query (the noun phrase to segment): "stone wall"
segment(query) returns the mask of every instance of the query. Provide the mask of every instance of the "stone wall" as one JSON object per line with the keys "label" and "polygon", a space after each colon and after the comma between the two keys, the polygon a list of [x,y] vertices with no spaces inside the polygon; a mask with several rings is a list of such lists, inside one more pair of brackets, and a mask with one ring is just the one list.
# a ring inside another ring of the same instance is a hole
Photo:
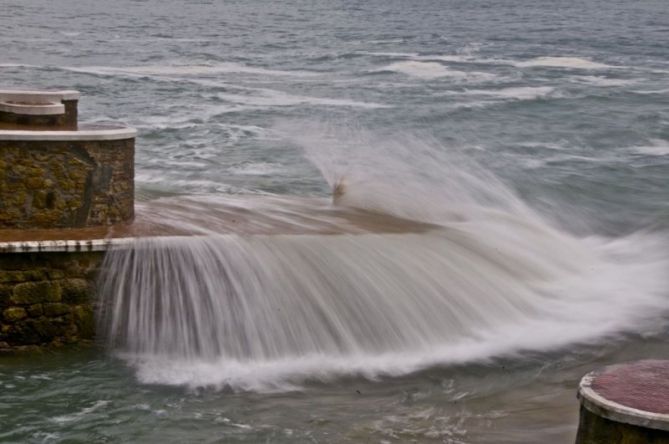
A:
{"label": "stone wall", "polygon": [[133,220],[134,214],[134,138],[118,140],[76,140],[70,141],[0,140],[0,228],[66,228],[109,225]]}
{"label": "stone wall", "polygon": [[38,346],[72,343],[93,338],[95,329],[94,310],[95,281],[104,253],[100,252],[52,253],[41,252],[37,253],[0,253],[0,350],[17,350],[34,348]]}

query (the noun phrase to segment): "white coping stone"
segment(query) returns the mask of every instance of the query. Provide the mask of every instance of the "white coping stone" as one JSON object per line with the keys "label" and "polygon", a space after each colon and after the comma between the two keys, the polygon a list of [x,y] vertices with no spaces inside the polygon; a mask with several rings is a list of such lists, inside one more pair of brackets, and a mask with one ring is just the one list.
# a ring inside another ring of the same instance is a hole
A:
{"label": "white coping stone", "polygon": [[598,375],[599,371],[594,371],[583,377],[579,385],[578,396],[583,406],[595,415],[617,422],[658,430],[669,431],[669,414],[653,413],[629,407],[607,399],[599,394],[591,387],[594,380]]}
{"label": "white coping stone", "polygon": [[0,141],[82,141],[113,140],[119,140],[135,138],[137,134],[137,130],[130,127],[117,127],[116,128],[67,131],[41,131],[19,130],[0,130]]}
{"label": "white coping stone", "polygon": [[38,241],[28,241],[0,242],[0,253],[25,253],[48,252],[102,252],[117,248],[122,248],[130,245],[138,239],[131,236],[127,238],[116,238],[83,240],[60,240]]}
{"label": "white coping stone", "polygon": [[61,115],[65,113],[65,106],[61,103],[42,103],[38,105],[18,104],[14,103],[0,102],[0,111],[23,115]]}
{"label": "white coping stone", "polygon": [[16,101],[42,103],[59,102],[65,100],[79,100],[80,96],[79,92],[75,90],[57,90],[53,91],[25,90],[0,90],[0,101]]}

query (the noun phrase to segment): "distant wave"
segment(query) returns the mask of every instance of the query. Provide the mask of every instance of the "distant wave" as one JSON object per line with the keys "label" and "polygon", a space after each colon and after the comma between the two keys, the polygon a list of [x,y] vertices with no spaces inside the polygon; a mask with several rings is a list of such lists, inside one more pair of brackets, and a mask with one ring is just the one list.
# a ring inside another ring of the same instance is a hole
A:
{"label": "distant wave", "polygon": [[164,76],[180,75],[185,76],[211,75],[231,73],[241,73],[274,76],[301,77],[308,77],[317,76],[318,73],[300,70],[293,71],[281,70],[267,69],[231,62],[223,62],[221,63],[206,65],[153,65],[120,67],[102,66],[67,67],[66,69],[77,72],[108,75],[121,74],[141,75]]}
{"label": "distant wave", "polygon": [[388,52],[378,52],[358,51],[357,54],[367,55],[380,57],[401,58],[406,58],[417,61],[433,61],[456,62],[462,63],[473,62],[478,60],[469,55],[420,55],[416,53]]}
{"label": "distant wave", "polygon": [[584,69],[591,70],[617,68],[616,67],[609,65],[592,61],[586,58],[572,57],[562,57],[539,57],[525,61],[515,62],[513,64],[518,67],[548,67],[574,69]]}
{"label": "distant wave", "polygon": [[638,154],[654,156],[669,156],[669,141],[661,139],[649,139],[649,143],[648,145],[632,147],[631,151]]}
{"label": "distant wave", "polygon": [[232,63],[214,65],[172,66],[168,65],[162,66],[108,67],[104,66],[78,67],[58,67],[70,71],[98,75],[125,76],[133,78],[150,77],[159,81],[178,82],[188,82],[211,88],[223,88],[250,92],[250,94],[224,93],[219,93],[218,97],[225,101],[242,106],[226,107],[216,107],[214,114],[221,114],[227,112],[239,112],[253,110],[259,107],[310,105],[365,108],[372,109],[389,107],[389,105],[379,103],[358,101],[344,98],[312,97],[313,96],[295,95],[274,89],[248,87],[200,78],[197,75],[212,75],[230,73],[244,73],[274,75],[291,75],[301,77],[308,77],[317,74],[304,71],[281,71],[252,68]]}
{"label": "distant wave", "polygon": [[371,109],[380,108],[387,108],[388,105],[370,102],[365,102],[346,99],[341,99],[295,95],[276,90],[257,88],[257,93],[252,95],[224,93],[219,93],[218,97],[226,101],[244,105],[265,107],[272,106],[320,105],[323,106],[354,107]]}
{"label": "distant wave", "polygon": [[409,60],[411,61],[405,61],[395,62],[380,69],[374,72],[385,72],[387,71],[400,73],[412,77],[423,79],[435,79],[445,77],[460,80],[468,80],[483,81],[492,79],[496,77],[495,75],[481,72],[469,72],[451,69],[437,62],[426,62]]}
{"label": "distant wave", "polygon": [[656,94],[661,95],[669,94],[669,88],[667,89],[653,90],[640,90],[632,91],[637,94],[648,95],[652,95]]}
{"label": "distant wave", "polygon": [[512,87],[493,90],[484,89],[470,90],[466,90],[463,92],[457,94],[468,95],[482,95],[506,99],[525,100],[532,100],[550,95],[555,92],[555,88],[546,86],[540,87]]}
{"label": "distant wave", "polygon": [[633,84],[638,81],[634,79],[618,79],[610,78],[599,76],[576,76],[571,79],[577,82],[600,87],[610,87],[623,86]]}

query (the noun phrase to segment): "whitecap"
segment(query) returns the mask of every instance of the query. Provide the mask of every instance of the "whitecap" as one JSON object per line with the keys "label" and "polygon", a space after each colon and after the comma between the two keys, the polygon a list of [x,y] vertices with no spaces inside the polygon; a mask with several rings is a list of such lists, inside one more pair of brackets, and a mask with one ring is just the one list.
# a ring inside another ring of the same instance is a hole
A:
{"label": "whitecap", "polygon": [[624,86],[636,83],[638,81],[634,79],[619,79],[609,78],[601,76],[574,76],[572,80],[580,83],[584,83],[589,84],[594,86],[605,87],[609,87]]}
{"label": "whitecap", "polygon": [[469,95],[481,95],[495,97],[504,99],[521,100],[532,100],[548,96],[555,92],[555,88],[546,86],[540,87],[512,87],[493,90],[484,89],[468,90],[458,94]]}
{"label": "whitecap", "polygon": [[463,81],[469,80],[480,81],[490,80],[496,77],[495,75],[481,72],[469,72],[451,69],[440,63],[434,62],[410,60],[392,63],[375,72],[383,72],[388,71],[400,73],[409,76],[427,80],[447,77],[453,79]]}
{"label": "whitecap", "polygon": [[613,66],[593,61],[586,58],[572,57],[563,56],[557,57],[554,56],[550,57],[547,56],[543,57],[539,57],[525,61],[512,62],[516,67],[546,67],[572,69],[582,69],[591,70],[616,68]]}
{"label": "whitecap", "polygon": [[264,107],[279,106],[314,105],[342,107],[354,107],[371,109],[380,108],[386,108],[389,106],[383,104],[371,102],[365,102],[347,99],[294,95],[281,91],[269,89],[260,89],[244,88],[247,90],[252,90],[257,93],[251,94],[218,93],[217,96],[226,101],[243,105]]}
{"label": "whitecap", "polygon": [[194,76],[228,74],[240,73],[273,76],[300,77],[309,77],[318,75],[318,73],[300,70],[291,71],[260,68],[232,62],[223,62],[215,64],[189,65],[149,65],[120,67],[102,66],[64,67],[64,69],[77,72],[105,75],[155,76]]}
{"label": "whitecap", "polygon": [[638,154],[654,156],[665,156],[669,155],[669,141],[661,139],[649,139],[650,145],[631,147],[631,151]]}

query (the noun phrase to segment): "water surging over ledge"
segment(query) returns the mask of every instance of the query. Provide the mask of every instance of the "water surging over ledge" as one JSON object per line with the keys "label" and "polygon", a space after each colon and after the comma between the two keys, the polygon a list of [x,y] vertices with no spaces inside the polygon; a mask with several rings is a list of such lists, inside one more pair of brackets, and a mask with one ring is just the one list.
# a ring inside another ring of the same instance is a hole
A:
{"label": "water surging over ledge", "polygon": [[[306,379],[325,379],[344,374],[360,374],[370,377],[403,374],[433,365],[473,361],[526,350],[544,350],[640,327],[659,317],[667,302],[667,258],[657,237],[641,234],[619,239],[580,239],[551,227],[491,175],[482,175],[455,163],[444,164],[441,151],[432,149],[429,144],[412,144],[410,156],[394,155],[378,170],[365,163],[379,161],[370,141],[349,145],[369,148],[354,156],[345,150],[347,162],[336,162],[308,150],[313,146],[327,147],[331,138],[301,140],[311,158],[333,187],[346,184],[338,203],[437,224],[432,230],[405,233],[220,235],[147,239],[139,241],[133,250],[109,252],[102,277],[101,325],[110,346],[136,368],[141,382],[256,390],[288,389]],[[405,144],[383,143],[386,156]]]}

